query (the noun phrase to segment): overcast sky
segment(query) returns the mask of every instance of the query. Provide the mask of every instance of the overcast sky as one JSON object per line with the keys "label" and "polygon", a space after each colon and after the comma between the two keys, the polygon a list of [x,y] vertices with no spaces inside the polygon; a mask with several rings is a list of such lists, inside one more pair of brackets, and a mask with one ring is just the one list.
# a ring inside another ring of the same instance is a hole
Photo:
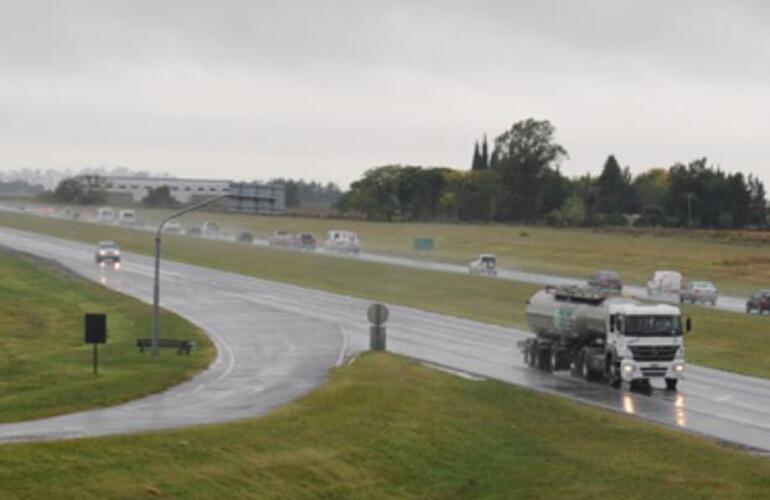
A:
{"label": "overcast sky", "polygon": [[557,140],[570,152],[562,170],[570,175],[599,170],[609,152],[635,172],[705,156],[729,171],[754,172],[770,185],[770,2],[756,1],[456,1],[276,1],[236,0],[68,1],[0,0],[0,168],[119,166],[186,176],[246,179],[297,177],[348,184],[368,168],[392,162],[469,168],[474,140],[486,132],[491,140],[517,121],[530,117],[549,120],[556,126]]}

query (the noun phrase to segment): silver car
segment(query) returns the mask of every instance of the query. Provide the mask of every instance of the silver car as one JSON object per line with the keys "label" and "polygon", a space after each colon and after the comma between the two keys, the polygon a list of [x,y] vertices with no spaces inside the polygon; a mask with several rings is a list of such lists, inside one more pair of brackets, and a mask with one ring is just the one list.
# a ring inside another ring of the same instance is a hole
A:
{"label": "silver car", "polygon": [[115,263],[120,263],[121,257],[120,249],[116,243],[111,241],[101,241],[95,253],[95,262],[101,264],[102,262]]}
{"label": "silver car", "polygon": [[715,307],[719,293],[713,283],[704,281],[695,281],[690,283],[680,294],[680,302],[683,303],[688,302],[692,304],[699,303],[705,304],[708,303]]}

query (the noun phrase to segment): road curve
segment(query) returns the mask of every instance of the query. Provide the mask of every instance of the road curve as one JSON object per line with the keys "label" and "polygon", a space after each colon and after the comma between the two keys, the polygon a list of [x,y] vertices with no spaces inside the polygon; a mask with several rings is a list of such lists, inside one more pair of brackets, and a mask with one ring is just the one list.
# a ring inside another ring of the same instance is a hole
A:
{"label": "road curve", "polygon": [[[0,441],[44,440],[115,434],[228,421],[260,415],[303,394],[322,383],[329,368],[366,348],[368,327],[364,313],[370,301],[173,262],[164,262],[162,273],[162,305],[200,325],[212,336],[220,352],[213,366],[194,379],[160,394],[114,407],[26,422],[0,425]],[[527,337],[527,332],[427,312],[393,305],[388,330],[388,350],[442,366],[555,394],[766,452],[770,451],[770,381],[691,366],[678,394],[655,388],[650,395],[614,390],[602,384],[584,382],[566,375],[551,375],[526,368],[516,348],[516,342]],[[150,300],[152,261],[148,257],[126,253],[124,265],[120,271],[103,270],[93,264],[93,246],[9,229],[0,229],[0,245],[54,260],[84,276],[141,299]]]}

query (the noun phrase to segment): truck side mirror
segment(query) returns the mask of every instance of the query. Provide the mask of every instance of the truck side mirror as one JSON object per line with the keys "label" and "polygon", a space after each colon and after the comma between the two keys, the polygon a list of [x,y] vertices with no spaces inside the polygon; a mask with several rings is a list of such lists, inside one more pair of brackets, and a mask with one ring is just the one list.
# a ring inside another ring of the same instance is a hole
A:
{"label": "truck side mirror", "polygon": [[609,319],[609,326],[610,332],[615,332],[616,326],[616,315],[611,315]]}
{"label": "truck side mirror", "polygon": [[692,321],[690,317],[688,316],[686,319],[686,331],[689,332],[692,330]]}

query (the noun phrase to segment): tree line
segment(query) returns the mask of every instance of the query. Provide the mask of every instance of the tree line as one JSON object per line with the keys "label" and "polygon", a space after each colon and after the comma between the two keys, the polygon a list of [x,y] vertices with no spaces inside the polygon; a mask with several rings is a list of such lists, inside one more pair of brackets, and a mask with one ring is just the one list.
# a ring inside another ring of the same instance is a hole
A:
{"label": "tree line", "polygon": [[555,128],[551,123],[531,118],[517,123],[494,140],[492,152],[488,152],[486,137],[475,144],[470,170],[463,171],[442,167],[390,165],[370,169],[342,195],[335,206],[344,213],[357,213],[372,220],[442,221],[540,223],[556,226],[621,225],[631,224],[648,226],[724,228],[767,227],[768,207],[764,185],[758,178],[737,173],[727,173],[699,157],[686,164],[677,163],[666,169],[656,168],[633,176],[628,167],[622,168],[615,155],[608,155],[599,176],[586,175],[569,178],[560,173],[560,162],[569,156],[566,149],[554,141]]}

